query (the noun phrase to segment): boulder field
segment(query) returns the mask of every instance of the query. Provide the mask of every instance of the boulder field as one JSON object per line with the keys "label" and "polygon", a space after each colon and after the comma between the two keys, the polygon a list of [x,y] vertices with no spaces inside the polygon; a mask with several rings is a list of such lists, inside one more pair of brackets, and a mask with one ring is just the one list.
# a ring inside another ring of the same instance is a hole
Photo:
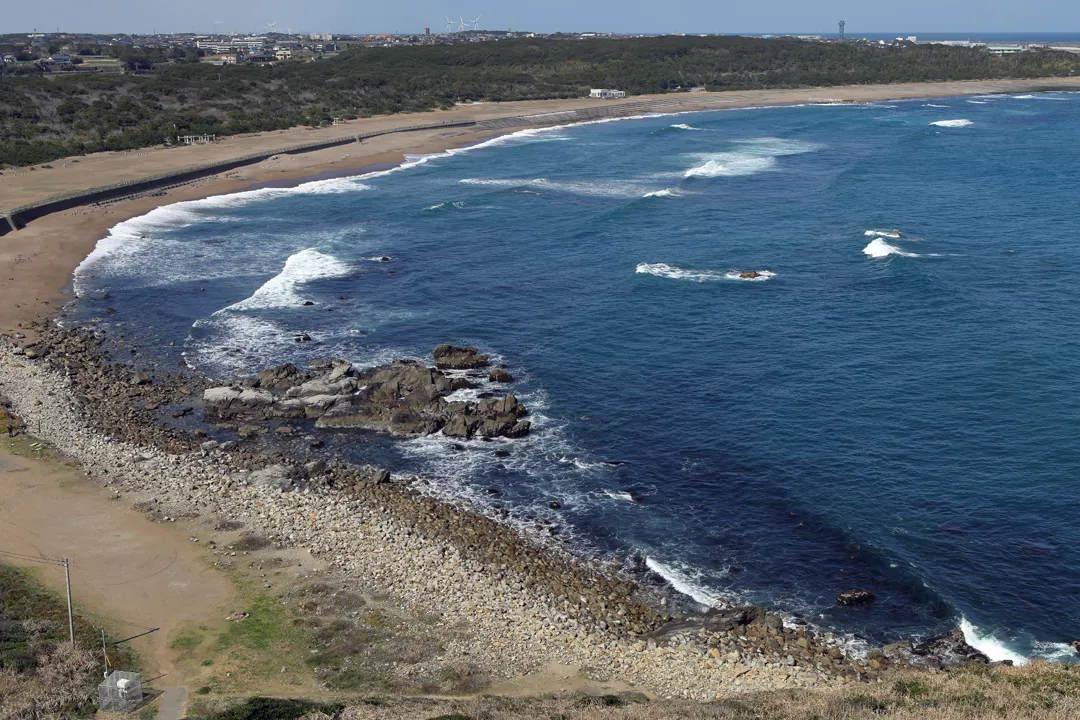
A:
{"label": "boulder field", "polygon": [[[476,370],[488,365],[488,356],[477,354],[476,349],[439,345],[433,353],[437,367],[432,368],[416,360],[399,360],[390,364],[363,370],[355,369],[348,360],[315,360],[303,372],[290,363],[263,371],[245,382],[206,388],[202,394],[206,419],[219,422],[314,419],[317,428],[352,428],[381,431],[405,437],[438,433],[455,438],[520,438],[531,430],[526,409],[513,394],[475,400],[453,399],[456,391],[477,389],[478,383],[467,377],[451,377],[442,370]],[[494,377],[500,380],[505,375],[496,373]]]}

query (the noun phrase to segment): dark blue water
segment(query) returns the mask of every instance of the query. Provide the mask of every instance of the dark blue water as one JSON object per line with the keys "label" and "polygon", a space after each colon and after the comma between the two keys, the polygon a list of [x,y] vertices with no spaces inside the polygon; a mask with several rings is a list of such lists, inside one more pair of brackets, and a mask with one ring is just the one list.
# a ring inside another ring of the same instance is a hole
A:
{"label": "dark blue water", "polygon": [[[1067,654],[1061,643],[1080,636],[1080,550],[1074,540],[1079,513],[1080,352],[1080,95],[1043,95],[734,111],[610,122],[528,133],[359,179],[341,179],[170,206],[117,227],[77,274],[81,318],[115,307],[107,326],[175,365],[180,352],[198,369],[220,375],[333,355],[369,364],[404,355],[424,357],[437,342],[473,344],[505,361],[516,378],[512,388],[534,410],[534,434],[522,442],[472,443],[463,453],[439,436],[402,443],[334,436],[332,446],[352,456],[387,458],[432,477],[441,492],[484,502],[483,488],[500,487],[499,503],[555,517],[581,546],[600,553],[636,554],[702,602],[736,597],[770,604],[822,624],[877,641],[938,632],[962,622],[972,640],[996,657]],[[864,609],[837,608],[838,591],[871,588],[880,599]],[[631,489],[646,497],[640,506],[625,499]],[[293,343],[297,332],[309,332],[315,343]]]}

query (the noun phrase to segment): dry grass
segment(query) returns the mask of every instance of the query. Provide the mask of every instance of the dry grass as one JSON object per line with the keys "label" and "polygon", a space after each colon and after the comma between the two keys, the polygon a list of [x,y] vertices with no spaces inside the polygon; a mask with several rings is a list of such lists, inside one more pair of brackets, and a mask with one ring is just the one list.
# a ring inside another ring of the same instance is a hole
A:
{"label": "dry grass", "polygon": [[85,715],[86,708],[92,704],[96,696],[96,687],[86,681],[97,665],[96,656],[90,651],[72,651],[63,646],[50,646],[37,649],[36,667],[20,672],[10,669],[0,669],[0,720],[38,720]]}

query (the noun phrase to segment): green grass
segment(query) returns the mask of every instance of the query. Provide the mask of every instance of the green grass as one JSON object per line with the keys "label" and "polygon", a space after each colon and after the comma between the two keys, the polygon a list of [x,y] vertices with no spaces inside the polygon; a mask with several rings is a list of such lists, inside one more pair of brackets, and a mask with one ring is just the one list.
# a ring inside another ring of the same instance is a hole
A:
{"label": "green grass", "polygon": [[[40,620],[48,621],[52,628],[41,638],[48,642],[65,642],[69,641],[67,607],[65,598],[42,583],[34,571],[0,563],[0,619],[11,621]],[[28,658],[28,638],[11,634],[0,636],[0,667],[10,667],[18,669]],[[76,644],[82,647],[91,648],[100,647],[101,623],[81,614],[77,607],[74,619]],[[113,646],[109,652],[110,659],[117,668],[138,670],[140,665],[134,653],[124,646]]]}
{"label": "green grass", "polygon": [[314,712],[321,712],[331,715],[340,712],[343,706],[327,704],[304,700],[253,697],[221,710],[206,710],[197,704],[189,708],[190,716],[198,720],[293,720]]}
{"label": "green grass", "polygon": [[173,640],[170,644],[170,649],[191,650],[199,646],[205,638],[201,635],[196,633],[182,633]]}

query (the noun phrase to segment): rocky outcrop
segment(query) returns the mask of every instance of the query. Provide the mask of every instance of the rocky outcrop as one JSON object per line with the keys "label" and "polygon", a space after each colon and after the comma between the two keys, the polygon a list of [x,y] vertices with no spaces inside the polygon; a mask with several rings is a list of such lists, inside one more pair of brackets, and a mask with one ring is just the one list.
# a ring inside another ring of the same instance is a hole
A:
{"label": "rocky outcrop", "polygon": [[[990,658],[983,653],[968,644],[962,631],[957,629],[949,633],[931,638],[923,642],[913,645],[912,650],[913,655],[923,658],[930,666],[951,665],[969,663],[990,664]],[[917,662],[911,662],[916,665],[921,664]]]}
{"label": "rocky outcrop", "polygon": [[[402,360],[391,364],[360,371],[344,360],[317,360],[303,373],[291,364],[262,371],[245,386],[232,385],[207,388],[203,394],[205,416],[212,421],[260,421],[274,419],[313,419],[319,428],[350,428],[388,432],[397,436],[429,435],[441,431],[450,438],[523,438],[531,428],[526,409],[513,394],[478,401],[450,400],[449,396],[456,390],[473,386],[466,378],[450,378],[440,370],[416,361]],[[487,356],[476,355],[475,349],[438,346],[435,355],[459,366],[487,362]]]}
{"label": "rocky outcrop", "polygon": [[873,602],[876,598],[874,593],[867,590],[850,590],[839,594],[837,600],[840,605],[849,606],[854,606],[867,604]]}
{"label": "rocky outcrop", "polygon": [[489,356],[485,354],[478,354],[476,347],[460,347],[443,344],[436,347],[433,352],[436,368],[441,369],[473,369],[487,367],[489,362]]}
{"label": "rocky outcrop", "polygon": [[513,381],[513,377],[507,370],[500,368],[494,368],[489,373],[488,378],[490,382],[509,383]]}

